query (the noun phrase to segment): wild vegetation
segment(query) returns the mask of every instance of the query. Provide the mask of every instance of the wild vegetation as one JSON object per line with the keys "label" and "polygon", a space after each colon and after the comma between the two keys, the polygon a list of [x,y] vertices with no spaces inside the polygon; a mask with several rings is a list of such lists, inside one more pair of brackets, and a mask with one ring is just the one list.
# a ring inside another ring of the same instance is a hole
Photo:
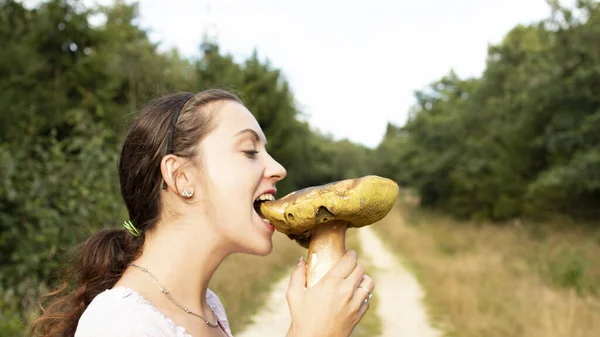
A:
{"label": "wild vegetation", "polygon": [[426,291],[426,302],[433,322],[450,336],[473,337],[485,336],[496,337],[516,336],[529,337],[596,337],[600,331],[600,258],[600,228],[575,228],[562,222],[542,223],[512,223],[501,226],[490,222],[459,221],[441,213],[419,207],[413,202],[400,200],[391,214],[374,228],[383,240],[416,275]]}
{"label": "wild vegetation", "polygon": [[[426,219],[397,233],[384,226],[382,230],[394,249],[403,254],[415,267],[440,313],[467,313],[448,319],[462,335],[533,336],[533,332],[591,327],[598,321],[598,263],[600,207],[600,59],[600,8],[597,1],[578,0],[576,10],[563,9],[556,1],[548,1],[553,15],[539,23],[514,27],[498,45],[490,46],[486,69],[479,78],[461,79],[453,72],[415,93],[416,103],[405,126],[389,124],[384,140],[374,149],[319,134],[304,121],[284,72],[255,54],[240,62],[220,50],[217,41],[204,40],[196,57],[184,58],[175,49],[162,53],[137,22],[137,6],[122,4],[89,8],[71,0],[47,0],[30,9],[13,0],[0,0],[0,237],[0,336],[21,336],[31,318],[36,316],[38,296],[55,286],[71,252],[89,234],[101,228],[119,226],[127,216],[120,198],[116,165],[121,139],[135,112],[151,98],[175,91],[197,91],[214,86],[238,93],[257,118],[269,140],[269,152],[288,169],[288,177],[278,186],[281,194],[304,187],[373,173],[392,178],[419,195],[421,208],[405,211]],[[273,282],[298,260],[302,250],[276,235],[275,253],[267,259],[233,256],[211,284],[223,299],[235,329],[245,324]],[[363,325],[378,331],[376,317],[369,316]],[[244,286],[232,288],[230,280],[244,279]],[[99,24],[91,25],[91,16],[104,18]],[[448,282],[442,290],[430,285],[443,281]],[[424,244],[415,248],[407,238]],[[253,266],[252,274],[239,266]]]}

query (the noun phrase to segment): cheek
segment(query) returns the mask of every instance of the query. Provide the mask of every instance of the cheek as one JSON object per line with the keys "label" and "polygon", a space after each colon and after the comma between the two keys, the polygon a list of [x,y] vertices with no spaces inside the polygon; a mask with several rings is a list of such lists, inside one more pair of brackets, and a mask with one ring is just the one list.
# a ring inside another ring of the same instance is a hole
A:
{"label": "cheek", "polygon": [[203,158],[203,168],[205,172],[205,177],[209,182],[211,186],[218,190],[227,185],[229,179],[235,175],[235,157],[229,151],[225,152],[223,148],[214,148],[205,152]]}
{"label": "cheek", "polygon": [[260,165],[258,160],[251,160],[242,154],[229,154],[207,156],[205,167],[205,179],[207,179],[210,187],[207,197],[220,205],[214,205],[220,207],[231,207],[236,209],[249,203],[260,179]]}

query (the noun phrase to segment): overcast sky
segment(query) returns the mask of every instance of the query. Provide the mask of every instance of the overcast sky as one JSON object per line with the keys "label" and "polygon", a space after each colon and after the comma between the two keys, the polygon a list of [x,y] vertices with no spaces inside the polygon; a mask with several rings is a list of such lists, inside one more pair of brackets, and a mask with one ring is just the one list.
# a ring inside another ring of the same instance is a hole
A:
{"label": "overcast sky", "polygon": [[[176,47],[185,55],[196,56],[203,32],[207,30],[214,35],[223,51],[231,52],[239,61],[250,55],[255,47],[262,59],[268,58],[274,66],[281,69],[289,82],[302,111],[309,115],[308,120],[314,127],[331,134],[337,139],[345,138],[373,147],[381,141],[387,121],[400,125],[405,123],[410,106],[414,103],[413,91],[424,87],[454,69],[460,77],[479,76],[485,67],[487,48],[490,43],[498,43],[511,28],[520,23],[529,23],[548,17],[551,11],[544,0],[371,0],[365,1],[341,0],[140,0],[141,26],[150,30],[152,40],[161,41],[164,48]],[[91,4],[99,0],[84,0]],[[112,1],[100,0],[100,4]],[[562,1],[568,4],[574,1]]]}

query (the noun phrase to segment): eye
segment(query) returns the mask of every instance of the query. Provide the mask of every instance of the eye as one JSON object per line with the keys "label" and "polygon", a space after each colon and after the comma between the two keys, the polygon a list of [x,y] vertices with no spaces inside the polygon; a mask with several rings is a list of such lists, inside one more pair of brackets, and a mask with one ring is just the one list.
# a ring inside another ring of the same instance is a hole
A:
{"label": "eye", "polygon": [[243,151],[247,157],[251,158],[255,158],[258,153],[258,151],[254,150],[250,150],[246,151]]}

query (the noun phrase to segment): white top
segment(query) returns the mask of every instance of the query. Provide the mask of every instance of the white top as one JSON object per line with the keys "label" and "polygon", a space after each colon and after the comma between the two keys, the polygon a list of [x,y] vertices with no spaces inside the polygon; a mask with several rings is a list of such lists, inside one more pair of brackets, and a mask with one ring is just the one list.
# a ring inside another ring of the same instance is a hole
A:
{"label": "white top", "polygon": [[[124,287],[115,287],[97,295],[86,309],[80,318],[74,337],[191,337],[183,327],[179,326],[172,320],[166,316],[134,290]],[[207,293],[207,302],[214,312],[221,327],[225,331],[226,335],[232,337],[224,308],[216,294],[209,289]]]}

